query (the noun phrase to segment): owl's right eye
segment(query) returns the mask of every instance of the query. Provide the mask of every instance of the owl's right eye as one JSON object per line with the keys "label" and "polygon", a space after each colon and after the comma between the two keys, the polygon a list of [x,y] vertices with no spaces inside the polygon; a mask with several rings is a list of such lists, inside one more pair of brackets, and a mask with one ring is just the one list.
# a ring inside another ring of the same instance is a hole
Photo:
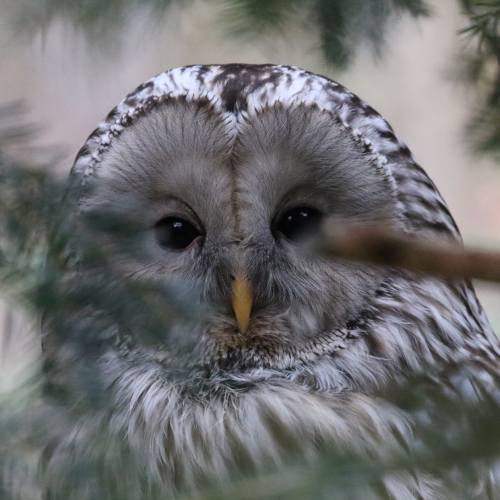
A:
{"label": "owl's right eye", "polygon": [[183,219],[176,217],[167,217],[160,220],[154,227],[156,239],[160,247],[170,250],[183,250],[189,247],[201,234],[199,230],[195,228],[192,224]]}

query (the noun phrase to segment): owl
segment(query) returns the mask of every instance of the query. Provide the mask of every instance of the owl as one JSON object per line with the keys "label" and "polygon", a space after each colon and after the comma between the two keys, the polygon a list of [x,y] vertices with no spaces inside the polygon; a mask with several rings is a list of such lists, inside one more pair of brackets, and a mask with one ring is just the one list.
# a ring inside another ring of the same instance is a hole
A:
{"label": "owl", "polygon": [[[233,64],[176,68],[152,78],[128,95],[87,139],[73,166],[65,202],[70,209],[75,235],[90,220],[104,220],[96,242],[106,257],[106,273],[97,265],[74,264],[74,276],[95,276],[112,306],[114,287],[124,283],[155,290],[147,299],[148,313],[108,322],[93,361],[107,404],[99,410],[83,412],[69,434],[47,450],[45,466],[54,491],[61,465],[83,457],[92,446],[110,447],[102,433],[121,442],[143,479],[134,485],[124,476],[117,478],[134,499],[153,489],[167,496],[249,473],[263,473],[299,459],[313,462],[321,450],[332,448],[376,460],[411,441],[413,422],[408,413],[384,395],[384,388],[405,376],[454,371],[442,384],[461,383],[464,366],[487,385],[497,371],[500,347],[470,284],[464,280],[449,280],[340,259],[328,259],[303,251],[302,242],[320,233],[322,224],[339,217],[346,223],[383,223],[400,232],[434,241],[461,242],[458,230],[438,190],[380,114],[342,86],[322,76],[288,66]],[[385,494],[392,498],[440,498],[440,479],[425,472],[384,478]],[[44,346],[54,385],[62,385],[75,378],[75,364],[68,343],[52,339],[48,331]],[[168,323],[152,342],[141,341],[141,333],[163,308],[156,300],[163,293],[183,304],[183,314],[168,315]],[[84,312],[88,322],[106,312],[90,306]],[[88,484],[89,498],[96,498]]]}

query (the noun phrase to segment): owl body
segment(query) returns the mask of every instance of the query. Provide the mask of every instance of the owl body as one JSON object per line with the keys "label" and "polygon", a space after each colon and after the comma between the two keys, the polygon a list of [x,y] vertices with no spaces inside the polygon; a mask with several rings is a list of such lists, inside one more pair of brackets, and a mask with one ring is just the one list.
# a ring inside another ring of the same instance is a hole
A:
{"label": "owl body", "polygon": [[[116,234],[102,241],[120,274],[137,283],[174,284],[204,311],[170,324],[164,343],[146,345],[133,341],[110,340],[97,362],[112,408],[81,417],[82,432],[73,432],[50,458],[48,470],[56,471],[58,462],[73,460],[75,446],[90,447],[93,433],[106,428],[110,436],[122,436],[149,484],[169,493],[248,473],[263,472],[298,459],[314,460],[321,449],[332,448],[377,459],[411,441],[412,418],[383,394],[386,386],[403,376],[471,365],[483,381],[495,375],[500,353],[498,343],[470,285],[462,280],[451,281],[341,260],[329,261],[303,253],[296,242],[327,219],[337,217],[348,222],[382,222],[407,233],[435,240],[459,241],[458,229],[436,188],[381,116],[338,83],[296,68],[268,65],[237,65],[181,67],[159,75],[139,87],[108,115],[76,157],[67,198],[77,218],[105,212],[118,219],[133,218],[139,240],[139,251],[120,253]],[[440,482],[428,475],[386,479],[387,490],[395,498],[437,498]],[[251,295],[247,325],[240,322],[232,289],[242,275]],[[56,349],[50,353],[63,373],[69,369]],[[132,322],[130,329],[141,330],[141,324]]]}

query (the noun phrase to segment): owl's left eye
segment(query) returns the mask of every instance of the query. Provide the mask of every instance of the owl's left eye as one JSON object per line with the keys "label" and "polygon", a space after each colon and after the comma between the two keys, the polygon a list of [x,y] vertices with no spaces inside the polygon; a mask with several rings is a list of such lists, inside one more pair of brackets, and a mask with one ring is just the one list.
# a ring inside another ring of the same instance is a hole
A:
{"label": "owl's left eye", "polygon": [[323,216],[321,212],[314,208],[305,206],[299,206],[284,213],[279,220],[276,226],[276,230],[283,234],[288,239],[294,242],[296,242],[319,231],[321,222]]}
{"label": "owl's left eye", "polygon": [[175,217],[167,217],[160,220],[154,227],[156,239],[160,247],[170,250],[182,250],[187,248],[201,233],[190,223],[183,219]]}

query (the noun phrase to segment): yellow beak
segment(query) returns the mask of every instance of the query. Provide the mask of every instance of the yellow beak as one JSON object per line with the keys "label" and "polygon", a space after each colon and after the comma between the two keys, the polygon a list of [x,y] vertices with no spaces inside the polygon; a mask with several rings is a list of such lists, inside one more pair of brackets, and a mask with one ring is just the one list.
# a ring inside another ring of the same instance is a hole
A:
{"label": "yellow beak", "polygon": [[243,273],[237,273],[232,287],[232,304],[238,324],[241,333],[245,333],[248,327],[249,319],[252,307],[253,297],[249,281]]}

